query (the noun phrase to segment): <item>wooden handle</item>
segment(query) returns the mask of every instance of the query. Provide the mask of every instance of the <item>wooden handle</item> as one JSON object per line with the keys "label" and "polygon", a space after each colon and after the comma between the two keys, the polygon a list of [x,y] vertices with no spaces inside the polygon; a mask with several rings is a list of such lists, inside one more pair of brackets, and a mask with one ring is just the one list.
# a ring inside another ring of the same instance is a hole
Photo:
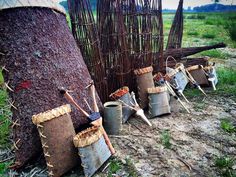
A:
{"label": "wooden handle", "polygon": [[64,96],[65,96],[67,100],[71,103],[78,109],[87,117],[89,117],[89,114],[85,111],[76,103],[71,95],[67,92],[65,92]]}
{"label": "wooden handle", "polygon": [[103,132],[103,136],[108,147],[112,155],[115,154],[115,149],[113,147],[107,134],[102,125],[101,127]]}
{"label": "wooden handle", "polygon": [[91,85],[90,90],[93,101],[94,110],[95,112],[99,112],[99,110],[96,99],[95,90],[95,86],[93,85]]}
{"label": "wooden handle", "polygon": [[100,126],[101,127],[104,139],[112,155],[115,154],[115,150],[112,145],[108,136],[105,130],[102,125],[102,118],[96,120],[90,123],[95,126]]}

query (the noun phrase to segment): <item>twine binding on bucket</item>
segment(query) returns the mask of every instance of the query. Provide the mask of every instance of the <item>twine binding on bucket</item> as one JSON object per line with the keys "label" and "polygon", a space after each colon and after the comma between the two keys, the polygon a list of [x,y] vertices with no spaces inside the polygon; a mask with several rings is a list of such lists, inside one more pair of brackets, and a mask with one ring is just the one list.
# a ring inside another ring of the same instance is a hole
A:
{"label": "twine binding on bucket", "polygon": [[109,97],[114,100],[116,100],[123,96],[124,95],[129,92],[129,88],[126,86],[125,86],[121,88],[114,92],[115,93],[110,94],[110,96]]}
{"label": "twine binding on bucket", "polygon": [[12,92],[14,92],[14,91],[9,85],[9,81],[7,82],[5,82],[4,85],[6,88]]}
{"label": "twine binding on bucket", "polygon": [[46,139],[48,138],[44,135],[42,130],[43,126],[44,125],[38,124],[37,123],[38,132],[39,130],[39,135],[41,139],[43,151],[44,152],[44,156],[47,158],[47,162],[46,164],[48,168],[48,175],[50,176],[54,176],[52,169],[53,169],[53,165],[51,164],[50,159],[51,156],[47,149],[49,149],[49,145],[48,147]]}
{"label": "twine binding on bucket", "polygon": [[136,75],[140,75],[151,72],[153,71],[153,67],[151,65],[150,67],[142,68],[143,69],[138,69],[134,70],[134,74]]}
{"label": "twine binding on bucket", "polygon": [[52,119],[56,118],[60,116],[71,112],[71,108],[69,104],[65,105],[64,105],[54,109],[41,113],[32,116],[32,120],[35,125],[42,123],[46,121],[48,121]]}
{"label": "twine binding on bucket", "polygon": [[45,127],[41,124],[44,122],[49,121],[55,118],[57,118],[65,114],[69,114],[67,113],[71,112],[71,108],[69,104],[67,104],[51,110],[41,113],[32,116],[32,122],[37,126],[39,134],[41,141],[42,146],[44,154],[44,155],[47,159],[46,158],[48,170],[48,175],[52,177],[53,175],[54,177],[53,170],[54,165],[50,162],[50,158],[51,156],[48,150],[50,148],[47,143],[47,136],[45,136],[42,129]]}
{"label": "twine binding on bucket", "polygon": [[87,129],[81,132],[74,137],[73,140],[75,147],[83,147],[88,146],[95,142],[99,140],[102,135],[103,137],[103,133],[101,127],[97,126],[93,126],[93,127]]}
{"label": "twine binding on bucket", "polygon": [[[148,88],[147,91],[149,94],[159,93],[167,91],[167,87],[165,86],[159,86],[161,87]],[[150,96],[149,97],[150,99]]]}

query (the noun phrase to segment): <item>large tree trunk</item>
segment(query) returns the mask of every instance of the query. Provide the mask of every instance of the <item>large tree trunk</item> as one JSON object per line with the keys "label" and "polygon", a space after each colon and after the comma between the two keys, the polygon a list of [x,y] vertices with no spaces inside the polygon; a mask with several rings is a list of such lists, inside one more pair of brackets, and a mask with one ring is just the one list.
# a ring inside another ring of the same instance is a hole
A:
{"label": "large tree trunk", "polygon": [[218,44],[209,46],[196,47],[182,48],[172,49],[168,49],[164,51],[164,55],[163,56],[164,60],[166,60],[168,56],[172,56],[173,57],[177,60],[180,60],[181,58],[196,54],[197,53],[199,53],[203,51],[219,48],[223,48],[227,46],[225,45],[227,44],[221,43]]}
{"label": "large tree trunk", "polygon": [[[20,167],[25,164],[28,160],[37,155],[41,150],[40,142],[37,130],[31,121],[32,115],[49,110],[67,103],[67,102],[59,92],[58,88],[63,87],[73,91],[72,95],[77,98],[80,105],[87,110],[83,101],[84,96],[87,100],[88,95],[84,88],[90,82],[91,78],[80,52],[69,29],[64,15],[48,8],[28,8],[20,7],[22,8],[6,9],[0,11],[0,52],[6,54],[0,57],[0,64],[6,68],[4,71],[4,78],[8,86],[9,95],[13,102],[15,108],[12,107],[14,127],[13,130],[13,139],[15,143],[16,166]],[[87,122],[86,118],[74,109],[72,112],[72,118],[75,128],[79,128]],[[11,87],[12,91],[9,90]]]}

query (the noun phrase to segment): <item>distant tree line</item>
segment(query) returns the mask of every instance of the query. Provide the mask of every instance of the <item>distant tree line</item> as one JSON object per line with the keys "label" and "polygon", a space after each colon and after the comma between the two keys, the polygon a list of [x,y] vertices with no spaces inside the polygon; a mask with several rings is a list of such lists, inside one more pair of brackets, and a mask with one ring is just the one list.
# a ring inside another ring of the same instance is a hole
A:
{"label": "distant tree line", "polygon": [[226,5],[214,3],[215,4],[210,4],[202,6],[195,7],[194,6],[193,11],[198,12],[219,12],[232,11],[236,11],[236,5]]}

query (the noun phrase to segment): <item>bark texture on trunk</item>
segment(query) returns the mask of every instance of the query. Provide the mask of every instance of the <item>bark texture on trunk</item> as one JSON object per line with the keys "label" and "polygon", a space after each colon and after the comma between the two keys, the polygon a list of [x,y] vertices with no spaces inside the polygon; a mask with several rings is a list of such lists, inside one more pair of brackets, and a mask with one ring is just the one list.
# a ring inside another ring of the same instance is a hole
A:
{"label": "bark texture on trunk", "polygon": [[[12,107],[14,127],[13,128],[13,139],[15,143],[16,167],[21,167],[31,158],[38,155],[41,150],[40,141],[36,127],[31,121],[32,115],[49,110],[67,103],[67,102],[59,92],[58,88],[63,87],[68,89],[74,91],[72,94],[77,100],[81,107],[88,111],[83,101],[84,96],[87,100],[88,94],[84,88],[92,80],[80,52],[68,27],[65,16],[48,8],[15,8],[13,9],[7,9],[0,11],[0,52],[6,54],[0,57],[0,64],[6,68],[3,73],[5,81],[13,91],[8,90],[14,105],[17,109]],[[80,128],[83,124],[87,123],[87,119],[73,107],[72,116],[72,120],[75,128]],[[98,102],[100,106],[102,104]]]}
{"label": "bark texture on trunk", "polygon": [[183,48],[169,49],[165,50],[163,56],[163,57],[165,61],[167,57],[170,56],[174,57],[177,60],[181,60],[181,58],[196,54],[196,53],[200,53],[200,52],[209,50],[218,48],[222,48],[226,47],[226,44],[222,43],[218,43],[218,44],[208,46],[196,47]]}

